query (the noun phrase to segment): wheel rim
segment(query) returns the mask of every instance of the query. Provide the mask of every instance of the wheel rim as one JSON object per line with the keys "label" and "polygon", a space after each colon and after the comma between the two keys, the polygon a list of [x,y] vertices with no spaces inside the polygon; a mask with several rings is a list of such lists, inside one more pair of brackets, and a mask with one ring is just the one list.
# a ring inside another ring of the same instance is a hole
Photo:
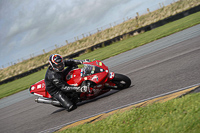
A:
{"label": "wheel rim", "polygon": [[115,83],[118,89],[119,88],[126,88],[127,84],[125,81],[121,80],[117,81]]}

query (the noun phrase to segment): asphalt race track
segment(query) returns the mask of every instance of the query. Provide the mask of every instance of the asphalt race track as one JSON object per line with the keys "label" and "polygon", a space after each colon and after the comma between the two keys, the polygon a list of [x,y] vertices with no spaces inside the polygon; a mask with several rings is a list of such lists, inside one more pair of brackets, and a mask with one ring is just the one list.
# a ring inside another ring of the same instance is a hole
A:
{"label": "asphalt race track", "polygon": [[[28,90],[7,98],[0,100],[0,133],[35,133],[40,132],[74,121],[108,110],[155,96],[192,85],[200,83],[200,25],[198,25],[180,32],[145,45],[121,54],[103,61],[107,65],[109,66],[111,71],[127,75],[131,78],[132,84],[130,88],[120,91],[112,91],[103,97],[97,98],[97,99],[79,104],[78,108],[72,112],[68,112],[61,108],[58,108],[50,105],[35,103],[34,100],[36,96],[31,96],[27,94]],[[23,97],[19,100],[12,100],[16,97],[22,95],[23,92],[29,96]],[[5,102],[10,100],[10,102]]]}

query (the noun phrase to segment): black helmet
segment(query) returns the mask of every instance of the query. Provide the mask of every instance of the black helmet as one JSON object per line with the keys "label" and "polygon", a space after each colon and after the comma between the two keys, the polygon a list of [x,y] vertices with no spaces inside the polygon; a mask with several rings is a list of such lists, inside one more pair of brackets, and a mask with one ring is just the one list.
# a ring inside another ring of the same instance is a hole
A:
{"label": "black helmet", "polygon": [[62,72],[63,71],[65,66],[63,60],[62,56],[58,54],[54,54],[50,55],[49,59],[49,63],[54,70],[58,72]]}

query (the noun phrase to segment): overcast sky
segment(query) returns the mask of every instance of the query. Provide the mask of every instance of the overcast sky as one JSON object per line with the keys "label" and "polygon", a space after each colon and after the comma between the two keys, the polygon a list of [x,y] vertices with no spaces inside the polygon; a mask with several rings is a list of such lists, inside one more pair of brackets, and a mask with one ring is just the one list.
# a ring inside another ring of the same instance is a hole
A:
{"label": "overcast sky", "polygon": [[0,0],[0,67],[1,69],[3,64],[5,68],[10,62],[15,62],[19,59],[25,58],[31,54],[35,53],[34,56],[38,53],[42,53],[43,48],[47,50],[51,47],[53,48],[55,44],[62,45],[66,44],[65,40],[72,40],[76,36],[92,31],[119,20],[123,20],[123,18],[132,17],[136,16],[136,12],[142,13],[146,11],[147,7],[152,11],[155,7],[159,7],[159,3],[165,2],[165,4],[170,4],[173,0],[110,0]]}

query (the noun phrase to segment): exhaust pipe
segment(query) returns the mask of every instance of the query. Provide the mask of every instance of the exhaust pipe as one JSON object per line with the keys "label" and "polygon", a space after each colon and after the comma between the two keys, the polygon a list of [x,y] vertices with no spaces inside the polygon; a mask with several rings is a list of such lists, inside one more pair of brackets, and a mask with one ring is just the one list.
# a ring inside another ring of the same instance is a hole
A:
{"label": "exhaust pipe", "polygon": [[39,97],[35,99],[35,102],[39,103],[50,104],[54,105],[55,106],[62,107],[62,106],[59,101],[48,98],[45,98]]}

